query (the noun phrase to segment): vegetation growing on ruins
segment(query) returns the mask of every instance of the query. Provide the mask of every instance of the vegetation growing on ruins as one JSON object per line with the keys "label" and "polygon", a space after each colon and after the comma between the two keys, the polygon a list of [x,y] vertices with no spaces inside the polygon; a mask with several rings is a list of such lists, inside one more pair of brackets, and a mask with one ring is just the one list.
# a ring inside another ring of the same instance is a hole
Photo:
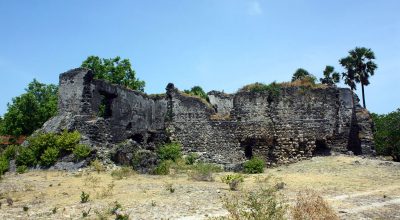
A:
{"label": "vegetation growing on ruins", "polygon": [[323,70],[323,74],[324,78],[320,78],[320,81],[322,84],[333,85],[337,83],[339,83],[340,79],[340,75],[339,73],[335,71],[333,66],[326,66],[324,72]]}
{"label": "vegetation growing on ruins", "polygon": [[129,59],[122,59],[118,56],[114,58],[104,59],[106,58],[101,58],[97,56],[90,56],[82,63],[81,67],[89,68],[89,69],[93,70],[96,79],[103,79],[112,83],[122,85],[128,88],[133,90],[144,91],[145,82],[140,80],[136,77],[136,72],[133,70]]}
{"label": "vegetation growing on ruins", "polygon": [[189,90],[184,90],[183,92],[189,95],[191,95],[199,97],[207,101],[208,102],[209,102],[209,98],[207,94],[203,89],[203,88],[199,86],[195,86],[193,87]]}
{"label": "vegetation growing on ruins", "polygon": [[311,77],[312,75],[306,70],[302,68],[300,68],[296,70],[293,74],[291,81],[293,82],[297,80],[301,80],[305,78],[306,77]]}
{"label": "vegetation growing on ruins", "polygon": [[254,93],[264,92],[268,93],[268,102],[270,102],[275,99],[279,96],[281,92],[282,85],[281,83],[277,83],[274,81],[273,83],[267,84],[257,82],[252,84],[247,85],[238,90],[240,91],[238,92],[256,92]]}
{"label": "vegetation growing on ruins", "polygon": [[76,160],[79,161],[86,158],[90,155],[91,151],[91,150],[87,145],[79,144],[77,145],[76,145],[75,149],[72,150],[74,151],[72,151]]}
{"label": "vegetation growing on ruins", "polygon": [[277,96],[278,96],[280,92],[280,88],[281,88],[279,83],[276,83],[275,81],[269,84],[266,84],[258,82],[251,84],[246,85],[242,87],[239,91],[244,92],[266,92],[274,94]]}

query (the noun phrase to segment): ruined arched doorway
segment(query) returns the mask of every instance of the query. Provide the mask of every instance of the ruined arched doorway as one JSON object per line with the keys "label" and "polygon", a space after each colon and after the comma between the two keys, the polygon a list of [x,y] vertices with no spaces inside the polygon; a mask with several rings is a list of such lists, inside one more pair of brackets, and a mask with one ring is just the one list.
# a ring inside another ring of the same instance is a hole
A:
{"label": "ruined arched doorway", "polygon": [[327,156],[331,155],[331,150],[328,146],[326,142],[326,140],[322,139],[317,139],[315,142],[316,147],[314,149],[312,153],[313,156]]}

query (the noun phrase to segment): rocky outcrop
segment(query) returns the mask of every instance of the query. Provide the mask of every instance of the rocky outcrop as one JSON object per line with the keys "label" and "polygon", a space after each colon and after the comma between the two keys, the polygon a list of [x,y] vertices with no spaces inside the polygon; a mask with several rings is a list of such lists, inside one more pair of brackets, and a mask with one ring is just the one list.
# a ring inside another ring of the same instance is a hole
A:
{"label": "rocky outcrop", "polygon": [[[59,105],[59,114],[47,122],[41,130],[47,131],[78,130],[84,135],[83,142],[97,148],[100,155],[112,154],[115,160],[127,163],[136,152],[154,152],[158,144],[168,141],[179,141],[183,146],[184,153],[195,152],[199,154],[201,160],[222,164],[227,168],[234,169],[247,159],[255,155],[264,158],[269,165],[285,164],[320,154],[328,154],[332,151],[339,152],[351,151],[357,154],[373,154],[372,132],[371,128],[372,122],[369,113],[358,104],[358,100],[350,89],[332,87],[320,88],[282,87],[278,95],[272,95],[267,92],[252,92],[240,91],[234,94],[229,94],[213,91],[209,93],[209,102],[180,92],[172,83],[167,86],[165,95],[151,96],[100,80],[94,79],[91,70],[80,68],[60,74]],[[119,143],[126,143],[130,143],[128,148],[115,150]],[[149,157],[149,164],[155,163],[153,157]]]}

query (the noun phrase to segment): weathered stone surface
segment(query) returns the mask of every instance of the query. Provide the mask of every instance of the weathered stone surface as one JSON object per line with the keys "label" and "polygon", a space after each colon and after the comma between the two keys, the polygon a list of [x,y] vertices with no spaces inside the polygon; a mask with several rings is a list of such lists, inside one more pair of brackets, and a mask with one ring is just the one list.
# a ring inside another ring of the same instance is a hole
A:
{"label": "weathered stone surface", "polygon": [[132,162],[135,170],[141,173],[153,173],[158,164],[159,164],[159,160],[156,153],[152,151],[146,150],[140,150],[136,151]]}
{"label": "weathered stone surface", "polygon": [[[344,153],[351,151],[356,154],[373,154],[372,132],[371,128],[372,122],[369,113],[358,104],[358,99],[351,90],[337,87],[317,88],[283,87],[277,97],[264,92],[239,92],[232,95],[214,91],[209,93],[210,103],[182,93],[171,84],[168,85],[166,95],[151,96],[100,80],[93,79],[93,74],[89,69],[78,68],[60,75],[60,83],[59,114],[47,122],[42,129],[45,131],[78,130],[83,134],[83,142],[97,148],[99,154],[109,151],[119,143],[129,140],[133,143],[113,152],[115,161],[125,164],[132,160],[133,152],[140,150],[152,153],[158,144],[171,140],[182,142],[184,153],[197,152],[203,161],[222,164],[231,169],[238,167],[247,159],[255,155],[264,158],[269,166],[294,162],[320,154],[327,154],[331,151]],[[153,164],[157,162],[154,155],[149,157],[146,163]]]}

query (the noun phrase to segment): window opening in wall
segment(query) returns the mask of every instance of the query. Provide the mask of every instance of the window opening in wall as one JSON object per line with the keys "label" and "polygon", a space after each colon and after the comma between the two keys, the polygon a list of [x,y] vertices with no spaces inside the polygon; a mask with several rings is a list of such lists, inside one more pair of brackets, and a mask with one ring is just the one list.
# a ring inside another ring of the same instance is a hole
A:
{"label": "window opening in wall", "polygon": [[246,145],[245,148],[245,156],[247,159],[251,159],[253,156],[253,147],[249,145]]}
{"label": "window opening in wall", "polygon": [[142,144],[144,142],[144,138],[142,134],[140,134],[138,133],[133,135],[129,138],[140,144]]}
{"label": "window opening in wall", "polygon": [[112,117],[112,103],[114,98],[116,98],[116,95],[105,93],[100,93],[102,98],[101,97],[101,101],[99,105],[98,111],[98,115],[99,117],[108,118]]}
{"label": "window opening in wall", "polygon": [[132,128],[132,122],[129,122],[126,127],[126,130],[131,130]]}
{"label": "window opening in wall", "polygon": [[155,142],[156,138],[157,138],[157,134],[155,133],[151,133],[153,132],[149,133],[149,138],[148,136],[147,142],[150,143]]}

